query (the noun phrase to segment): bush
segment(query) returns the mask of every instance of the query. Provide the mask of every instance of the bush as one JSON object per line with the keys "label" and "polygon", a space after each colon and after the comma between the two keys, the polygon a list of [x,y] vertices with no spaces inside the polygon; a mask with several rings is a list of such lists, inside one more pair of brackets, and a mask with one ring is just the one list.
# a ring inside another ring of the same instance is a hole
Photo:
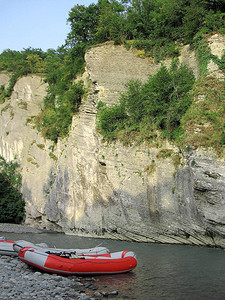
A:
{"label": "bush", "polygon": [[0,156],[0,223],[6,222],[13,223],[21,223],[25,215],[25,203],[23,199],[22,195],[20,191],[21,180],[21,176],[16,171],[18,167],[18,164],[14,162],[6,163],[5,159]]}
{"label": "bush", "polygon": [[126,120],[127,116],[125,112],[125,108],[123,104],[117,105],[112,105],[111,107],[107,107],[106,105],[101,102],[100,102],[98,106],[99,111],[98,112],[98,126],[101,134],[105,137],[111,139],[111,140],[116,138],[116,133],[115,135],[116,130],[118,130],[124,127],[124,121]]}
{"label": "bush", "polygon": [[83,83],[79,82],[72,85],[58,96],[51,93],[47,96],[44,100],[45,105],[43,111],[40,115],[35,118],[36,125],[38,130],[42,132],[43,136],[51,140],[56,143],[59,137],[63,138],[68,134],[72,120],[73,114],[78,111],[81,102],[81,98],[84,92]]}
{"label": "bush", "polygon": [[130,122],[134,123],[135,124],[139,123],[144,116],[145,112],[143,94],[142,89],[142,85],[141,81],[137,80],[132,80],[126,84],[126,92],[123,94],[121,96],[120,102],[126,110],[126,113],[129,118]]}
{"label": "bush", "polygon": [[208,30],[208,32],[213,32],[219,30],[217,29],[225,28],[225,15],[224,13],[216,12],[218,13],[213,13],[213,11],[209,11],[207,15],[206,13],[205,19],[205,23],[204,25]]}

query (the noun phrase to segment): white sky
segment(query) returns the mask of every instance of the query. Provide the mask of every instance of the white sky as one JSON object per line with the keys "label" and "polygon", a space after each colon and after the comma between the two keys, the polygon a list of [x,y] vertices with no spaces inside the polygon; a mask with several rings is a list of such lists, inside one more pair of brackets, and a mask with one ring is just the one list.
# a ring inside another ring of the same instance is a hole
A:
{"label": "white sky", "polygon": [[70,32],[70,25],[66,23],[70,11],[76,4],[87,6],[92,3],[97,3],[97,0],[0,0],[0,54],[4,50],[9,49],[19,51],[23,50],[23,48],[40,48],[44,51],[51,48],[56,49],[64,43],[68,33]]}

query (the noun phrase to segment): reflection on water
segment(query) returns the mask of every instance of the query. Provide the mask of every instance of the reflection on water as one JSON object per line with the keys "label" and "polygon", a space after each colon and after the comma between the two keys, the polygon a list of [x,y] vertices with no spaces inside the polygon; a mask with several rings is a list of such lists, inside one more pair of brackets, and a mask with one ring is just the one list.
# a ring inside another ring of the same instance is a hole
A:
{"label": "reflection on water", "polygon": [[130,250],[136,252],[138,265],[132,272],[118,275],[96,276],[93,285],[100,291],[106,291],[106,292],[118,290],[119,296],[109,299],[175,299],[180,300],[217,299],[219,300],[225,298],[225,286],[224,282],[225,274],[225,251],[221,249],[173,245],[150,244],[144,243],[133,243],[103,239],[85,238],[72,236],[68,236],[63,234],[24,234],[0,233],[0,236],[5,236],[10,240],[24,239],[35,243],[46,242],[50,247],[67,248],[88,248],[96,246],[100,244],[108,248],[113,252],[124,250]]}
{"label": "reflection on water", "polygon": [[121,298],[138,299],[134,289],[133,288],[136,284],[136,275],[133,270],[133,272],[115,275],[99,276],[96,277],[96,281],[94,284],[98,289],[99,290],[104,292],[119,291],[119,295],[115,299]]}

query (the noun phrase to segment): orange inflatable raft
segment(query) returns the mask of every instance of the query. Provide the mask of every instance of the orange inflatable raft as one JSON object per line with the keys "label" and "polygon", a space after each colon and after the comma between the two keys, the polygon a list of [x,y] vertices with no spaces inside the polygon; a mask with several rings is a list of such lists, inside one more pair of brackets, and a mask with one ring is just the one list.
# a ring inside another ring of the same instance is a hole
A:
{"label": "orange inflatable raft", "polygon": [[74,258],[69,258],[56,255],[39,250],[30,247],[26,247],[21,249],[18,254],[21,261],[45,271],[52,273],[62,274],[69,275],[91,275],[114,274],[118,274],[128,272],[132,270],[137,266],[137,262],[135,253],[130,251],[123,251],[96,256],[81,256]]}

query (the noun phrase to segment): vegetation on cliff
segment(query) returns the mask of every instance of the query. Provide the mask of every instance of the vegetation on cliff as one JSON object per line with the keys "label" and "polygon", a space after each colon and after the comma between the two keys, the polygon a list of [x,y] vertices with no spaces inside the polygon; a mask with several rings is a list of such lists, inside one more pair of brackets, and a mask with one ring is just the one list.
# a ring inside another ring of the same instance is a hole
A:
{"label": "vegetation on cliff", "polygon": [[175,60],[168,70],[164,65],[160,69],[154,76],[150,76],[148,81],[143,84],[138,80],[128,82],[126,92],[121,95],[119,104],[108,107],[102,103],[99,103],[98,120],[100,131],[106,139],[114,139],[118,137],[124,141],[132,140],[131,135],[134,139],[136,134],[139,140],[151,140],[156,134],[157,130],[163,131],[168,138],[175,138],[182,130],[180,122],[183,115],[184,115],[191,103],[191,100],[189,92],[192,88],[195,80],[193,72],[184,65],[179,66]]}
{"label": "vegetation on cliff", "polygon": [[7,163],[4,158],[0,156],[0,223],[21,223],[25,215],[25,203],[23,199],[22,194],[20,191],[21,183],[21,176],[18,172],[18,164],[12,161]]}
{"label": "vegetation on cliff", "polygon": [[[22,52],[7,50],[0,55],[0,71],[5,70],[12,73],[8,88],[0,86],[0,100],[4,101],[9,98],[16,80],[21,76],[35,73],[39,73],[45,76],[45,81],[49,84],[48,94],[44,100],[44,105],[41,113],[35,120],[37,127],[45,137],[55,142],[68,134],[73,114],[78,111],[84,91],[82,83],[73,81],[77,75],[84,71],[84,54],[86,50],[94,45],[108,41],[112,41],[116,44],[123,44],[127,49],[134,48],[138,49],[140,57],[152,57],[156,62],[170,56],[174,58],[178,56],[180,47],[189,43],[198,53],[201,73],[201,84],[207,84],[207,80],[202,79],[206,75],[207,60],[212,59],[224,72],[224,56],[220,60],[209,53],[206,42],[207,36],[215,32],[225,34],[225,11],[224,0],[98,0],[97,4],[83,5],[75,5],[69,13],[68,22],[72,28],[64,45],[55,50],[51,49],[44,53],[41,49],[26,49]],[[164,67],[146,83],[132,82],[128,83],[126,93],[121,96],[120,104],[107,108],[104,104],[100,104],[99,119],[98,123],[100,130],[106,138],[113,139],[127,136],[131,138],[137,134],[143,139],[150,139],[150,136],[155,136],[157,130],[162,131],[167,137],[176,139],[187,131],[187,127],[193,122],[194,117],[192,115],[198,106],[194,101],[198,89],[199,83],[193,84],[193,74],[184,66],[179,67],[174,63],[169,70]],[[219,129],[222,134],[214,139],[218,141],[217,145],[223,145],[225,141],[225,124],[223,116],[224,87],[220,88],[217,97],[221,101],[220,105],[208,105],[204,111],[213,111],[213,113],[199,114],[199,123],[211,122],[215,132]],[[217,86],[218,82],[214,79],[213,85]],[[163,83],[168,82],[168,87]]]}
{"label": "vegetation on cliff", "polygon": [[9,50],[4,51],[0,56],[0,71],[7,71],[12,74],[7,89],[4,85],[0,87],[0,103],[4,102],[6,99],[10,98],[11,93],[16,82],[21,76],[32,74],[39,74],[43,76],[48,84],[48,93],[44,100],[44,105],[41,114],[34,119],[38,129],[41,131],[46,138],[56,142],[59,137],[63,137],[68,134],[73,114],[78,111],[82,96],[84,92],[83,85],[81,82],[73,82],[77,74],[82,73],[84,66],[84,55],[83,48],[78,45],[70,49],[63,47],[58,48],[57,51],[50,49],[46,52],[44,52],[40,49],[36,49],[28,48],[21,52]]}
{"label": "vegetation on cliff", "polygon": [[[160,143],[159,137],[173,139],[180,147],[191,148],[203,147],[207,148],[211,147],[215,149],[219,155],[223,153],[225,144],[225,83],[223,79],[210,75],[207,68],[210,61],[214,62],[225,78],[225,52],[220,59],[211,53],[208,43],[207,36],[196,37],[196,54],[199,59],[200,78],[194,82],[193,73],[184,66],[177,66],[174,59],[171,67],[167,71],[165,65],[144,84],[137,82],[128,82],[125,93],[121,95],[120,104],[108,107],[103,103],[99,103],[98,120],[98,127],[100,132],[106,140],[113,140],[118,139],[126,144],[146,141],[156,145]],[[184,92],[179,95],[179,91]],[[169,73],[170,78],[166,77]],[[150,110],[147,108],[150,104]]]}
{"label": "vegetation on cliff", "polygon": [[82,47],[76,46],[71,49],[67,49],[61,58],[58,57],[59,54],[55,53],[47,58],[48,68],[45,80],[48,84],[48,93],[44,100],[44,107],[40,115],[35,118],[35,122],[39,131],[48,139],[52,140],[56,143],[59,137],[64,137],[68,134],[74,113],[78,112],[81,101],[84,91],[83,83],[81,81],[75,82],[74,80],[78,74],[82,73],[84,66],[84,53]]}
{"label": "vegetation on cliff", "polygon": [[72,46],[78,44],[92,45],[113,40],[115,43],[124,44],[128,47],[132,46],[144,51],[145,55],[152,56],[157,60],[165,58],[167,56],[177,56],[179,53],[179,43],[192,44],[195,36],[198,32],[207,33],[218,31],[223,35],[225,32],[224,18],[225,18],[224,0],[131,0],[99,0],[97,4],[91,4],[87,7],[80,5],[76,5],[70,10],[68,21],[71,26],[71,31],[67,38],[67,43]]}

